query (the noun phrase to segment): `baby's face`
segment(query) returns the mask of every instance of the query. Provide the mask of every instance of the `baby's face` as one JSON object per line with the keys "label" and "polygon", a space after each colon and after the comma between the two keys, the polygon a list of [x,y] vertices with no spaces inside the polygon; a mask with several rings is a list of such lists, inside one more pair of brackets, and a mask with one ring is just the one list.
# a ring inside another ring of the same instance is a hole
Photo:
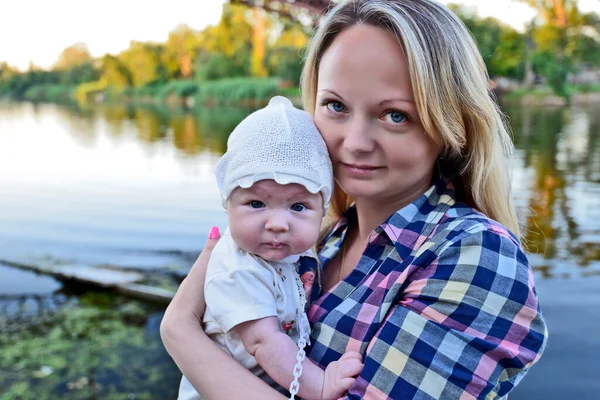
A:
{"label": "baby's face", "polygon": [[299,254],[311,248],[316,242],[318,238],[323,211],[323,200],[320,193],[312,194],[304,186],[297,184],[280,185],[273,180],[262,180],[247,189],[239,187],[232,192],[227,201],[227,211],[230,231],[234,240],[243,250],[256,255],[268,261],[278,261],[292,254]]}

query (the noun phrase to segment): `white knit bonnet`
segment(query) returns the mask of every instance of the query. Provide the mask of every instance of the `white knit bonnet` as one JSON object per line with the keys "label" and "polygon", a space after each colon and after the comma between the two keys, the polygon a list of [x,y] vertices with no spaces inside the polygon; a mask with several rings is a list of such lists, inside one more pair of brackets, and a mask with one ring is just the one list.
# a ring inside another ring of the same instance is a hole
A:
{"label": "white knit bonnet", "polygon": [[282,185],[293,183],[302,185],[311,193],[322,193],[324,209],[328,209],[333,187],[333,178],[332,165],[324,142],[314,123],[311,115],[294,107],[290,100],[281,96],[274,96],[266,107],[256,111],[241,121],[229,136],[227,144],[227,151],[216,165],[215,174],[224,207],[231,192],[237,187],[248,188],[260,180],[271,179]]}

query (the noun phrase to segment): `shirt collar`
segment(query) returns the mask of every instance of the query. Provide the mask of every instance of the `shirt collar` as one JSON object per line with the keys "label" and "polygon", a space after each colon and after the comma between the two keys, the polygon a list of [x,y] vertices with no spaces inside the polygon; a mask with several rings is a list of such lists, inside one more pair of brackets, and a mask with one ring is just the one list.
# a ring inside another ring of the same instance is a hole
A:
{"label": "shirt collar", "polygon": [[[395,212],[383,223],[376,228],[371,236],[369,243],[374,245],[392,243],[400,252],[400,247],[404,248],[416,239],[415,236],[429,236],[448,210],[455,204],[455,191],[453,183],[445,178],[440,178],[422,195],[410,204]],[[357,218],[355,206],[351,206],[345,213],[333,229],[330,237],[338,237],[337,247],[340,247],[349,226],[356,222]]]}

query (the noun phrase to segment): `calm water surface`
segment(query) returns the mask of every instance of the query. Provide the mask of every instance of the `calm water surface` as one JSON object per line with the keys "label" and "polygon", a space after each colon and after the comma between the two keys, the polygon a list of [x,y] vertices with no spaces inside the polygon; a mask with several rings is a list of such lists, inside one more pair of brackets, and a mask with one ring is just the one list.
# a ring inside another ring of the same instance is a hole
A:
{"label": "calm water surface", "polygon": [[[177,265],[186,266],[201,247],[211,224],[224,225],[225,221],[212,171],[226,144],[227,135],[240,119],[251,111],[242,109],[214,109],[195,115],[170,110],[115,107],[105,107],[84,111],[57,105],[0,104],[0,259],[30,262],[53,260],[92,264],[111,264],[149,269]],[[518,150],[513,158],[515,197],[526,231],[525,238],[538,279],[586,277],[600,274],[600,105],[583,108],[534,108],[506,107],[513,129]]]}
{"label": "calm water surface", "polygon": [[[205,241],[210,225],[225,226],[226,216],[221,207],[212,171],[224,149],[229,132],[251,110],[241,109],[213,109],[195,113],[154,108],[101,107],[85,110],[65,106],[0,103],[0,260],[28,263],[47,263],[107,264],[154,271],[189,267]],[[525,231],[526,244],[539,283],[561,280],[591,279],[600,274],[600,105],[582,107],[558,108],[504,107],[513,127],[517,151],[513,159],[514,193]],[[39,307],[19,305],[17,298],[37,295],[49,304],[58,298],[67,299],[54,308],[79,312],[90,309],[97,313],[121,308],[131,302],[114,298],[108,300],[73,291],[54,280],[2,266],[0,261],[0,320],[13,318],[18,309],[22,315],[40,315]],[[66,372],[58,366],[46,370],[42,359],[36,365],[24,363],[18,373],[41,397],[43,376],[55,377],[56,383],[49,393],[62,398],[110,398],[111,393],[128,393],[135,398],[153,398],[146,391],[127,384],[117,366],[99,356],[89,371],[83,362],[81,370]],[[165,377],[150,384],[163,390],[176,384],[173,366],[161,348],[156,334],[160,312],[138,303],[133,322],[116,316],[115,323],[124,331],[140,334],[140,343],[118,342],[113,349],[121,360],[140,353],[131,373],[141,376],[148,372],[143,365],[158,365],[155,373]],[[0,356],[0,394],[5,387],[16,393],[16,369]],[[10,344],[17,333],[10,331],[0,344]],[[42,329],[31,340],[51,333]],[[97,322],[81,317],[92,329]]]}

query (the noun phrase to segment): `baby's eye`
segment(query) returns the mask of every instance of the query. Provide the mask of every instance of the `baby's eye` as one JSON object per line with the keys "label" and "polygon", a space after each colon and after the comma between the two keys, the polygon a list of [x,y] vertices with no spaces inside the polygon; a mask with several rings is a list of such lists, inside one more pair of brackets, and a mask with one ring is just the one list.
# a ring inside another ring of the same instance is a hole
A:
{"label": "baby's eye", "polygon": [[407,118],[405,114],[399,111],[395,110],[389,110],[385,115],[385,120],[392,123],[397,124],[404,122]]}
{"label": "baby's eye", "polygon": [[328,109],[334,112],[339,113],[345,111],[345,107],[341,102],[337,101],[328,101],[326,105]]}
{"label": "baby's eye", "polygon": [[307,207],[301,203],[294,203],[290,208],[294,211],[300,212],[304,210]]}
{"label": "baby's eye", "polygon": [[249,202],[250,207],[257,209],[259,208],[263,208],[265,206],[263,202],[257,200],[253,200]]}

